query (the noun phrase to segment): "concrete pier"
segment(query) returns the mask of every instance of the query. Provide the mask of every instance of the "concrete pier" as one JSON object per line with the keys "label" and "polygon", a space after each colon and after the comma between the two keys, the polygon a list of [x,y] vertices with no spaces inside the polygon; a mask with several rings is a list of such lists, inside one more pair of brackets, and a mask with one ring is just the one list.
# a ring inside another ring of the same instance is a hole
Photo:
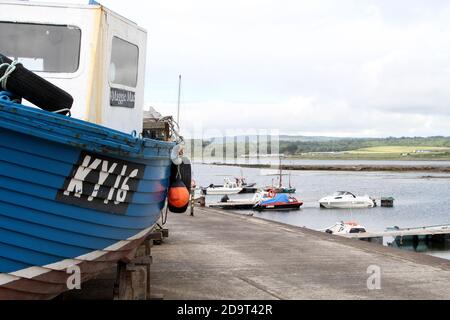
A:
{"label": "concrete pier", "polygon": [[[450,299],[450,261],[416,253],[403,251],[353,239],[349,239],[282,224],[207,208],[196,208],[195,216],[170,214],[168,225],[170,236],[163,244],[152,249],[153,263],[151,273],[151,292],[163,294],[164,299]],[[374,278],[379,269],[381,289],[374,289],[378,283]]]}

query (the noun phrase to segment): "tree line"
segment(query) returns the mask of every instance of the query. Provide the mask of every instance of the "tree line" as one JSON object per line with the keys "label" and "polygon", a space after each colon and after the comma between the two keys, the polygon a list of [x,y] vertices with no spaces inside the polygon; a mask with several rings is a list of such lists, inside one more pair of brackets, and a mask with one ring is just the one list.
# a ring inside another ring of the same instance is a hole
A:
{"label": "tree line", "polygon": [[402,146],[445,147],[450,148],[450,137],[435,136],[437,137],[408,137],[368,138],[344,138],[335,140],[319,141],[280,141],[280,152],[288,155],[292,155],[301,153],[322,152],[340,152],[356,150],[364,148],[383,146]]}

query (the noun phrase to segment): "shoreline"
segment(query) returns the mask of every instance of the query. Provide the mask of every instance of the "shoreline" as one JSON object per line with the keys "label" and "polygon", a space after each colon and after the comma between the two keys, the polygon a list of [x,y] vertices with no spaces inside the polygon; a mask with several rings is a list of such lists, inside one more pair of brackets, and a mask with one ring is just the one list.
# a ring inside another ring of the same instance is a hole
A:
{"label": "shoreline", "polygon": [[[374,164],[366,165],[291,165],[281,165],[282,170],[301,171],[343,171],[366,172],[423,172],[446,173],[450,173],[450,166],[417,165],[412,166],[406,165],[372,165]],[[231,166],[244,168],[267,169],[279,169],[278,165],[274,166],[269,164],[235,164],[212,162],[214,163],[201,163],[217,166]]]}

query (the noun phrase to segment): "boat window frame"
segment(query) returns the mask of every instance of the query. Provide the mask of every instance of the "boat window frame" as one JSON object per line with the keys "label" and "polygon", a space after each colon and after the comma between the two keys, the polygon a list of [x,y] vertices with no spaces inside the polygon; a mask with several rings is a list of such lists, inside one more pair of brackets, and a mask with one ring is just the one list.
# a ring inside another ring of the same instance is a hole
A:
{"label": "boat window frame", "polygon": [[39,26],[60,27],[73,28],[79,30],[79,37],[77,67],[74,71],[69,72],[65,71],[37,71],[30,69],[29,70],[37,74],[39,74],[45,77],[52,78],[74,78],[78,77],[81,72],[82,68],[82,55],[83,41],[84,35],[83,28],[75,24],[66,24],[50,23],[36,22],[18,21],[4,20],[0,20],[0,24],[2,23],[6,23],[20,25],[32,25]]}
{"label": "boat window frame", "polygon": [[[110,49],[108,69],[107,77],[110,88],[129,90],[133,91],[135,93],[137,92],[139,84],[139,78],[140,72],[139,74],[140,52],[141,54],[139,45],[127,40],[126,40],[122,37],[116,34],[113,34],[110,39]],[[113,42],[114,38],[116,38],[122,41],[131,45],[137,49],[137,53],[136,76],[136,82],[135,86],[130,86],[118,83],[111,81],[110,76],[112,60],[113,48]]]}

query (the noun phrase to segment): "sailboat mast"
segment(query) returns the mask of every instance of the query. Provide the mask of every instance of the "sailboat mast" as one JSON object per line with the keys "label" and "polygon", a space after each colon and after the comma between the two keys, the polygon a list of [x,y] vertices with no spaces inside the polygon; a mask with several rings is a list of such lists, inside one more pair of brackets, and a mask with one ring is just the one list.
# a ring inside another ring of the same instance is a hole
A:
{"label": "sailboat mast", "polygon": [[282,186],[282,171],[281,158],[281,154],[279,157],[279,169],[280,173],[279,182],[279,188],[283,187]]}

